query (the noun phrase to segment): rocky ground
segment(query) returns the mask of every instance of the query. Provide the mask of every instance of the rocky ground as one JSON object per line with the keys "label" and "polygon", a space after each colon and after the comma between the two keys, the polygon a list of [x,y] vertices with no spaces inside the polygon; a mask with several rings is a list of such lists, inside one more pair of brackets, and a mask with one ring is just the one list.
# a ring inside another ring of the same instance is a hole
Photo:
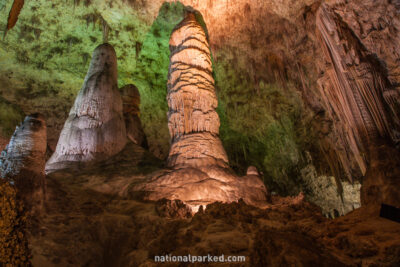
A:
{"label": "rocky ground", "polygon": [[[246,255],[246,262],[235,266],[397,266],[400,262],[400,224],[380,217],[377,206],[366,206],[333,220],[325,218],[318,207],[302,200],[301,195],[297,198],[284,198],[273,196],[269,205],[264,209],[249,206],[242,202],[228,204],[214,203],[191,217],[183,204],[166,201],[153,202],[140,200],[142,196],[130,193],[129,189],[133,184],[143,182],[157,169],[163,167],[163,163],[138,146],[130,144],[125,150],[104,164],[80,172],[62,171],[50,174],[47,178],[47,202],[46,211],[31,227],[29,239],[33,257],[32,262],[34,266],[157,266],[153,260],[155,255],[208,255]],[[228,262],[217,266],[232,266]],[[203,266],[201,262],[193,266]],[[170,263],[164,266],[176,266]],[[188,266],[182,263],[178,266]]]}

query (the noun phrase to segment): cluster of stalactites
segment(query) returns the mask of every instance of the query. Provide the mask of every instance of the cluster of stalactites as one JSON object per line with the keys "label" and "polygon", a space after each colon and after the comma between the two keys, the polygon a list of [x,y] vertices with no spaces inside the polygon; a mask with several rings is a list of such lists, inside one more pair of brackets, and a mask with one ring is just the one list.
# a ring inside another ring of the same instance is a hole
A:
{"label": "cluster of stalactites", "polygon": [[[378,64],[348,27],[334,11],[328,5],[322,4],[318,12],[316,23],[319,33],[320,43],[326,59],[328,63],[325,75],[319,81],[322,97],[326,107],[331,116],[338,118],[336,127],[337,135],[343,135],[346,142],[343,147],[346,151],[341,157],[341,164],[347,175],[351,178],[354,166],[349,166],[349,154],[353,155],[363,176],[366,171],[366,158],[361,155],[368,155],[368,148],[381,139],[388,139],[395,143],[399,143],[400,137],[399,128],[400,96],[388,79],[380,70]],[[341,150],[338,154],[343,154]]]}

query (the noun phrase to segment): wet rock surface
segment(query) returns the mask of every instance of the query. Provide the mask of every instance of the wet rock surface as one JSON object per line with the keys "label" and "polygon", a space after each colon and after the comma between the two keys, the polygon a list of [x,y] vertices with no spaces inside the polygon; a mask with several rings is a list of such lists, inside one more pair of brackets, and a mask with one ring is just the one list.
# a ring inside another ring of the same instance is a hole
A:
{"label": "wet rock surface", "polygon": [[90,163],[107,159],[109,157],[114,155],[122,150],[126,143],[126,130],[123,115],[123,103],[117,85],[117,65],[116,54],[113,47],[108,44],[104,44],[97,47],[93,53],[91,63],[82,88],[77,97],[62,131],[55,151],[46,164],[46,171],[47,173],[60,169],[73,166],[78,167]]}

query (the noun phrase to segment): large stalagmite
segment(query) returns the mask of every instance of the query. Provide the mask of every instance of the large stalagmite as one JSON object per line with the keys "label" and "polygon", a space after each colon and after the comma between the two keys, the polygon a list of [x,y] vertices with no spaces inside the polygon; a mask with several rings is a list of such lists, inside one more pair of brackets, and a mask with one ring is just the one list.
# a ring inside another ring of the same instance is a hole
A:
{"label": "large stalagmite", "polygon": [[228,159],[219,137],[218,138],[220,124],[218,115],[215,110],[218,103],[214,86],[214,80],[212,74],[212,65],[210,52],[206,35],[204,31],[197,21],[193,13],[189,13],[186,17],[173,31],[170,40],[170,48],[171,52],[168,82],[168,94],[167,98],[169,107],[168,118],[168,124],[172,143],[168,159],[168,165],[172,167],[183,166],[191,166],[196,167],[214,164],[218,164],[222,166],[227,166]]}
{"label": "large stalagmite", "polygon": [[147,199],[156,200],[164,198],[172,200],[178,199],[187,204],[195,211],[197,207],[217,201],[227,202],[238,201],[241,197],[247,203],[257,205],[265,205],[267,198],[267,192],[264,184],[258,175],[248,175],[244,177],[237,177],[228,166],[228,159],[218,135],[220,125],[218,115],[215,110],[217,106],[217,101],[212,74],[211,57],[205,32],[198,22],[194,13],[188,12],[185,18],[172,32],[170,43],[171,52],[167,98],[169,107],[168,118],[168,124],[172,142],[167,164],[171,169],[158,172],[152,175],[149,180],[142,184],[132,186],[131,191],[144,191]]}
{"label": "large stalagmite", "polygon": [[46,185],[45,178],[45,156],[47,145],[46,124],[42,115],[36,113],[26,117],[24,121],[15,131],[9,143],[2,152],[0,158],[0,177],[6,179],[15,184],[19,193],[24,200],[26,206],[38,208],[43,203]]}
{"label": "large stalagmite", "polygon": [[85,164],[104,160],[114,155],[122,150],[126,143],[126,132],[123,114],[123,108],[122,99],[117,86],[117,63],[115,50],[110,44],[102,44],[95,49],[92,56],[92,60],[82,88],[77,97],[62,131],[55,152],[46,164],[46,173],[68,167],[77,167]]}

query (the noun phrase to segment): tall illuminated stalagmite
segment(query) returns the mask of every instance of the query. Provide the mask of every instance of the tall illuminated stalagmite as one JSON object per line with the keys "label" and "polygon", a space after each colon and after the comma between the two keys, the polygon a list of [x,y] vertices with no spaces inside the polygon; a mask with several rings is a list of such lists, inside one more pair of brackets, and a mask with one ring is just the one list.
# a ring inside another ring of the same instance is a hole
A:
{"label": "tall illuminated stalagmite", "polygon": [[189,205],[195,212],[200,205],[206,205],[215,201],[228,202],[237,201],[242,198],[246,203],[257,205],[265,205],[267,198],[267,191],[263,182],[258,175],[251,172],[243,177],[237,177],[229,167],[227,155],[218,136],[220,123],[218,115],[215,110],[217,106],[217,101],[212,74],[212,66],[210,52],[205,32],[196,19],[195,14],[188,12],[183,21],[173,30],[170,40],[171,55],[168,82],[168,93],[167,98],[169,107],[168,118],[168,124],[171,137],[171,147],[168,160],[169,169],[157,172],[144,183],[132,186],[130,190],[146,192],[145,199],[156,200],[164,198],[172,200],[178,199]]}
{"label": "tall illuminated stalagmite", "polygon": [[46,173],[67,167],[80,166],[86,163],[100,161],[114,155],[122,150],[126,143],[126,130],[123,115],[123,104],[121,96],[118,90],[117,79],[117,62],[115,50],[110,44],[102,44],[95,49],[92,56],[92,60],[82,88],[77,97],[62,131],[55,152],[46,164]]}
{"label": "tall illuminated stalagmite", "polygon": [[170,48],[171,52],[168,82],[168,94],[167,99],[169,108],[168,117],[168,123],[171,139],[171,147],[168,159],[168,163],[169,167],[186,166],[197,167],[211,165],[227,166],[228,160],[226,153],[218,136],[219,132],[220,122],[216,110],[218,103],[214,85],[214,80],[212,74],[212,66],[211,57],[206,34],[193,13],[188,13],[185,18],[173,31],[170,40]]}

